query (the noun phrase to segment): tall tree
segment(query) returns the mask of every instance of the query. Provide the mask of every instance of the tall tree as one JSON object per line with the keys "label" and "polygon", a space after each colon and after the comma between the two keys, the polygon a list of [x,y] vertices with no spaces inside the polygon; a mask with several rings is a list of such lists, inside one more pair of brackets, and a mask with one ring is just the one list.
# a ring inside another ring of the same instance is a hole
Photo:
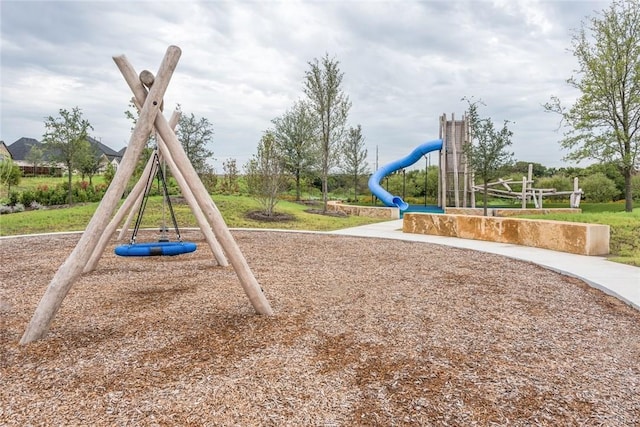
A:
{"label": "tall tree", "polygon": [[311,107],[318,117],[320,130],[321,171],[323,200],[323,212],[327,212],[328,190],[328,178],[330,169],[337,165],[340,144],[351,105],[348,97],[341,88],[342,81],[344,73],[339,70],[339,62],[326,54],[320,62],[317,58],[307,63],[310,68],[305,74],[304,91],[309,100]]}
{"label": "tall tree", "polygon": [[271,131],[266,131],[257,147],[257,152],[248,162],[245,166],[245,170],[249,194],[259,202],[263,209],[264,214],[269,217],[273,216],[275,207],[286,184],[285,168],[282,154],[277,146],[274,133]]}
{"label": "tall tree", "polygon": [[64,164],[68,172],[68,203],[72,205],[72,174],[78,162],[78,153],[87,142],[88,129],[93,129],[90,123],[82,117],[82,112],[77,106],[70,111],[60,108],[58,117],[49,116],[45,122],[45,133],[43,136],[43,141],[51,159]]}
{"label": "tall tree", "polygon": [[88,176],[90,185],[92,185],[92,177],[100,170],[102,159],[103,161],[102,153],[97,147],[85,140],[86,144],[82,144],[77,153],[77,163],[76,167],[81,174],[83,181],[86,175]]}
{"label": "tall tree", "polygon": [[361,125],[359,124],[355,127],[349,128],[343,147],[342,166],[343,171],[353,177],[354,193],[354,200],[358,202],[358,178],[370,171],[366,160],[368,152],[364,144],[365,137],[362,134]]}
{"label": "tall tree", "polygon": [[33,169],[33,176],[35,177],[37,173],[37,169],[40,164],[44,161],[44,153],[41,147],[35,144],[30,147],[28,152],[25,157],[25,161],[32,165]]}
{"label": "tall tree", "polygon": [[317,160],[318,151],[316,142],[318,126],[318,121],[316,116],[310,109],[309,105],[302,101],[297,101],[284,115],[273,120],[274,127],[273,132],[274,137],[283,158],[285,169],[294,176],[296,188],[296,201],[301,200],[301,178],[310,172]]}
{"label": "tall tree", "polygon": [[471,140],[464,144],[463,148],[468,164],[475,176],[483,180],[483,214],[487,217],[488,193],[488,183],[499,173],[500,169],[511,164],[514,155],[506,150],[511,144],[512,131],[509,130],[507,125],[509,122],[505,120],[502,129],[497,131],[491,118],[481,118],[478,111],[478,105],[481,101],[472,102],[466,98],[469,105],[467,113],[471,135]]}
{"label": "tall tree", "polygon": [[206,147],[212,142],[213,132],[212,124],[204,117],[197,119],[193,113],[189,115],[181,114],[176,135],[195,170],[198,174],[202,174],[208,171],[207,159],[212,159],[213,152]]}
{"label": "tall tree", "polygon": [[566,159],[579,161],[590,158],[605,162],[615,162],[625,180],[625,210],[630,212],[633,207],[631,179],[635,169],[640,165],[640,3],[636,0],[616,0],[598,16],[589,18],[572,37],[572,51],[578,62],[577,75],[566,80],[570,86],[580,91],[581,95],[569,109],[562,106],[559,97],[553,96],[545,106],[545,110],[559,113],[569,129],[561,142],[562,147],[571,151]]}

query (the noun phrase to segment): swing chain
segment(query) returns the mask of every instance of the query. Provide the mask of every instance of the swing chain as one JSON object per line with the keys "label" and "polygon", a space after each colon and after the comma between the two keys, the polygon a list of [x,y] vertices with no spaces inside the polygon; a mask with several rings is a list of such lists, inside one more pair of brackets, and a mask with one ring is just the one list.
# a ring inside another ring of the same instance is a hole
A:
{"label": "swing chain", "polygon": [[[153,162],[154,166],[150,169],[150,172],[147,178],[145,193],[141,204],[138,213],[132,236],[130,240],[130,244],[135,244],[138,232],[142,221],[142,217],[145,211],[151,188],[150,182],[154,174],[154,168],[157,168],[155,174],[162,185],[163,195],[163,203],[166,203],[169,209],[171,216],[174,228],[178,241],[182,243],[182,238],[178,226],[177,221],[169,195],[165,177],[160,164],[160,159],[156,148],[153,153]],[[166,230],[166,225],[163,223],[163,230]]]}

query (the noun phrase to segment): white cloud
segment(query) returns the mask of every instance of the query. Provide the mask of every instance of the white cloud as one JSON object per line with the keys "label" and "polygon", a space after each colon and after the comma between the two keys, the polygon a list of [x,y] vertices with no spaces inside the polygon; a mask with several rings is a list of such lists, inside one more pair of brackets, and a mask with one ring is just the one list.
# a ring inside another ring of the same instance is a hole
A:
{"label": "white cloud", "polygon": [[349,125],[362,124],[372,164],[378,146],[381,165],[407,154],[418,144],[437,137],[439,116],[443,113],[463,115],[465,95],[483,99],[488,106],[482,111],[499,123],[506,119],[514,121],[514,150],[518,158],[555,166],[561,164],[556,118],[544,112],[541,106],[553,93],[569,101],[576,96],[565,83],[576,64],[566,49],[570,46],[570,29],[578,27],[584,16],[607,5],[603,2],[513,1],[386,1],[328,2],[302,1],[248,2],[175,1],[167,2],[28,2],[4,1],[0,4],[2,25],[1,138],[8,144],[23,136],[41,138],[44,117],[57,114],[58,109],[79,106],[94,128],[94,135],[117,150],[128,142],[131,125],[124,116],[131,94],[112,60],[113,55],[125,54],[138,72],[145,69],[155,72],[168,45],[176,44],[184,51],[165,97],[168,110],[180,103],[184,112],[209,119],[215,131],[213,147],[219,171],[223,160],[234,157],[240,166],[251,156],[263,132],[301,96],[308,61],[328,54],[339,59],[346,91],[353,103]]}

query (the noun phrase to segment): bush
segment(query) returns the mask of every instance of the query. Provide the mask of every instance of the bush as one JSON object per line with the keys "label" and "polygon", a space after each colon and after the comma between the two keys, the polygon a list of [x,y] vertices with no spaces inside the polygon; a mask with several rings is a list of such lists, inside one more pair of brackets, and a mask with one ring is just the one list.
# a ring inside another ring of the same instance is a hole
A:
{"label": "bush", "polygon": [[553,188],[557,191],[569,191],[573,190],[573,180],[565,176],[559,175],[553,175],[555,176],[544,178],[536,179],[534,183],[534,188]]}
{"label": "bush", "polygon": [[15,192],[10,192],[9,197],[9,204],[10,206],[14,206],[19,202],[20,198],[20,193],[13,191]]}
{"label": "bush", "polygon": [[13,212],[23,212],[25,209],[24,205],[21,203],[16,203],[14,207],[13,208]]}
{"label": "bush", "polygon": [[2,204],[1,206],[0,204],[0,215],[3,214],[8,214],[13,212],[13,210],[11,206],[6,205]]}
{"label": "bush", "polygon": [[36,201],[36,195],[33,191],[27,190],[23,192],[22,193],[20,197],[20,203],[24,206],[29,206],[34,202]]}
{"label": "bush", "polygon": [[604,173],[598,172],[583,179],[580,185],[585,195],[585,200],[595,203],[609,202],[615,199],[620,193],[616,186],[615,182],[607,177]]}

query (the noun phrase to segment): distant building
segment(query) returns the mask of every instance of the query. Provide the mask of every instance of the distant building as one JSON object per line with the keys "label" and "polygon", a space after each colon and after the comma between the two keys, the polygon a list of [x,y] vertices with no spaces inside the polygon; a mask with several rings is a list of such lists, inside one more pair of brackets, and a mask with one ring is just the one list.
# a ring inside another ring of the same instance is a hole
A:
{"label": "distant building", "polygon": [[[65,169],[64,165],[52,163],[50,154],[46,151],[46,145],[33,138],[22,137],[8,146],[5,146],[9,154],[17,165],[21,168],[23,175],[61,175]],[[95,147],[101,158],[101,173],[106,167],[110,163],[118,165],[122,158],[121,154],[92,137],[86,138],[90,144]],[[28,154],[33,147],[39,148],[43,151],[43,156],[41,164],[37,164],[35,170],[33,162],[27,161]],[[0,157],[3,150],[0,147]]]}
{"label": "distant building", "polygon": [[4,142],[5,141],[0,141],[0,161],[2,161],[6,159],[12,159],[12,156],[8,148]]}

